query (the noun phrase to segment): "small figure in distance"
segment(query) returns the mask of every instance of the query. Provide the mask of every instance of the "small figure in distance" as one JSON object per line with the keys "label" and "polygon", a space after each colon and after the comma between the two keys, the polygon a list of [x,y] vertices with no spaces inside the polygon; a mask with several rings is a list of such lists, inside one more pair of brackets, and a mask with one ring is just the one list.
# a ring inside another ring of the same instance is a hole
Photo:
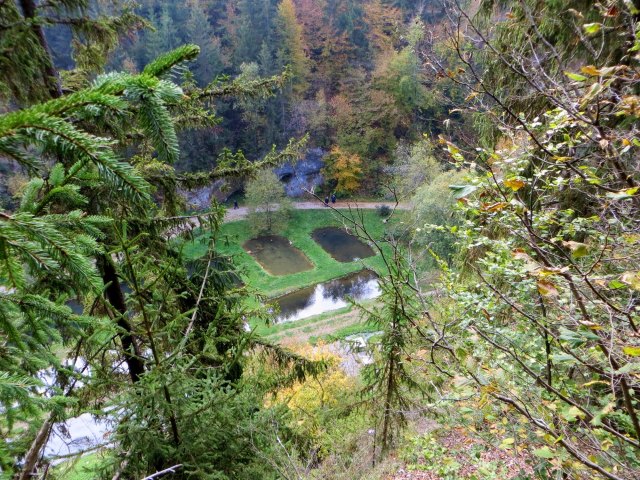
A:
{"label": "small figure in distance", "polygon": [[329,202],[329,196],[326,196],[324,200],[324,205],[327,206],[328,206]]}
{"label": "small figure in distance", "polygon": [[234,200],[233,206],[234,210],[239,208],[238,205],[238,201],[236,200]]}
{"label": "small figure in distance", "polygon": [[334,191],[331,195],[331,203],[334,204],[336,203],[336,195]]}

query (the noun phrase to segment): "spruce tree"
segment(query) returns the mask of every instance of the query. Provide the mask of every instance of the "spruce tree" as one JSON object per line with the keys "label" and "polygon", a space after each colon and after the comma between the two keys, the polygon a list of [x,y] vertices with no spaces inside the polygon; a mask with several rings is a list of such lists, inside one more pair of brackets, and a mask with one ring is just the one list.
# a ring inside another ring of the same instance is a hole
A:
{"label": "spruce tree", "polygon": [[365,384],[362,394],[369,406],[374,423],[375,448],[379,446],[379,450],[373,452],[374,458],[388,454],[390,448],[397,444],[398,434],[405,425],[411,409],[417,406],[416,395],[421,389],[413,374],[407,361],[412,344],[416,336],[416,328],[421,316],[420,303],[412,284],[410,271],[400,251],[396,251],[394,257],[387,257],[387,274],[381,277],[380,282],[381,293],[379,306],[368,308],[363,307],[365,320],[381,332],[379,348],[371,351],[374,361],[363,369],[363,377]]}
{"label": "spruce tree", "polygon": [[293,76],[292,84],[294,92],[301,95],[306,89],[309,72],[308,59],[304,47],[304,41],[302,33],[302,28],[297,19],[295,6],[292,0],[282,0],[278,7],[278,32],[280,39],[280,47],[278,53],[278,57],[283,64],[289,65]]}
{"label": "spruce tree", "polygon": [[[140,476],[177,463],[211,474],[242,464],[246,458],[229,450],[247,441],[246,436],[234,443],[227,438],[214,444],[217,461],[210,456],[185,457],[186,453],[214,445],[207,435],[219,436],[221,431],[197,430],[202,425],[193,414],[207,402],[226,401],[232,410],[210,420],[215,423],[223,419],[250,427],[252,420],[244,415],[258,406],[239,388],[242,352],[252,344],[244,330],[240,300],[245,296],[238,288],[230,264],[216,255],[212,246],[206,262],[188,273],[169,231],[190,233],[189,218],[174,215],[179,207],[178,186],[187,188],[229,175],[248,175],[255,170],[297,157],[300,145],[293,143],[282,152],[273,151],[260,162],[251,163],[240,153],[224,152],[215,170],[197,175],[179,174],[171,166],[179,157],[175,124],[207,125],[215,120],[202,109],[202,102],[228,95],[267,95],[284,81],[280,78],[260,79],[247,83],[217,81],[202,89],[190,86],[188,91],[163,78],[196,57],[199,48],[189,45],[159,57],[138,75],[115,73],[99,76],[89,88],[22,110],[0,116],[0,153],[17,161],[33,178],[25,188],[19,212],[0,214],[0,275],[3,284],[0,317],[8,354],[0,358],[8,373],[0,383],[2,407],[31,428],[17,432],[10,421],[0,459],[6,472],[16,468],[21,457],[21,479],[30,477],[55,422],[85,410],[88,402],[112,402],[125,412],[118,431],[118,447],[135,452],[140,461],[113,465],[114,470]],[[55,381],[53,398],[43,397],[37,372],[51,367]],[[80,371],[70,370],[54,353],[60,347],[88,365]],[[201,217],[201,226],[211,225],[213,236],[221,217],[220,209]],[[111,365],[123,360],[132,386],[130,392]],[[77,297],[84,306],[84,315],[75,315],[63,302]],[[207,384],[206,399],[194,394]],[[136,154],[127,158],[120,156],[126,149]],[[154,201],[151,192],[162,193]]]}
{"label": "spruce tree", "polygon": [[190,3],[189,13],[189,17],[186,24],[187,37],[188,42],[199,46],[201,52],[193,68],[194,73],[197,83],[202,86],[205,85],[218,75],[222,74],[224,67],[220,42],[220,39],[215,36],[213,29],[208,19],[207,14],[200,0],[195,0]]}
{"label": "spruce tree", "polygon": [[98,72],[104,65],[107,59],[107,54],[117,46],[119,38],[123,33],[143,25],[143,20],[128,9],[124,9],[116,2],[114,8],[114,15],[92,15],[88,13],[89,4],[88,0],[73,0],[61,2],[37,2],[33,0],[0,2],[0,98],[25,104],[40,100],[60,97],[63,92],[61,75],[53,61],[47,37],[47,26],[63,26],[70,29],[73,37],[74,56],[77,64],[83,67],[83,75]]}

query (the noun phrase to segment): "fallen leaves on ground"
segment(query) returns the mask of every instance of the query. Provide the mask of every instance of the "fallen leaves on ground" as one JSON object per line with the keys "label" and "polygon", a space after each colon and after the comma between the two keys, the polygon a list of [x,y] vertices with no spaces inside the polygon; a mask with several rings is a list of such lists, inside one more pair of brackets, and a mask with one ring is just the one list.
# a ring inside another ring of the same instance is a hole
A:
{"label": "fallen leaves on ground", "polygon": [[[456,478],[463,479],[468,478],[477,473],[479,468],[484,465],[495,465],[500,478],[504,480],[515,479],[518,475],[533,476],[533,468],[527,462],[529,455],[525,452],[518,452],[511,448],[506,449],[483,442],[480,438],[470,436],[462,427],[448,430],[441,430],[437,437],[438,442],[446,451],[448,456],[454,458],[460,465]],[[423,458],[417,465],[406,465],[384,480],[445,480],[443,477],[431,471],[421,470],[421,465],[428,469],[429,465]],[[480,448],[480,454],[476,457],[470,456],[475,447],[476,452]],[[436,462],[440,459],[436,458],[432,461]],[[483,478],[481,475],[476,478]]]}

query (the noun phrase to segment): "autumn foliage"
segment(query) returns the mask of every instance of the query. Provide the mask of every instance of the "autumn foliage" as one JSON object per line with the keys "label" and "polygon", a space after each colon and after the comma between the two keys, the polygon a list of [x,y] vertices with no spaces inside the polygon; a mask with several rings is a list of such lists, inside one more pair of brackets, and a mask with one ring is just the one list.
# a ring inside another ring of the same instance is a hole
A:
{"label": "autumn foliage", "polygon": [[347,195],[356,191],[360,185],[362,174],[362,161],[358,155],[349,153],[334,145],[326,162],[327,165],[323,171],[326,179],[334,185],[334,189],[338,194]]}

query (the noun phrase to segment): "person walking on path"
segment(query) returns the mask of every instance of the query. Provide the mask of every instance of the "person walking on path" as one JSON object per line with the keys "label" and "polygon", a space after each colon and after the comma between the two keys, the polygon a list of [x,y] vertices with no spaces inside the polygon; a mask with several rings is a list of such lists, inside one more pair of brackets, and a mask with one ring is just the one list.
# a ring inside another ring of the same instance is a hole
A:
{"label": "person walking on path", "polygon": [[326,196],[324,200],[324,205],[327,206],[328,206],[329,202],[329,196]]}
{"label": "person walking on path", "polygon": [[331,203],[334,204],[336,203],[336,195],[334,191],[331,195]]}
{"label": "person walking on path", "polygon": [[234,202],[233,206],[234,210],[237,210],[239,208],[238,203],[237,199],[236,201],[235,199]]}

